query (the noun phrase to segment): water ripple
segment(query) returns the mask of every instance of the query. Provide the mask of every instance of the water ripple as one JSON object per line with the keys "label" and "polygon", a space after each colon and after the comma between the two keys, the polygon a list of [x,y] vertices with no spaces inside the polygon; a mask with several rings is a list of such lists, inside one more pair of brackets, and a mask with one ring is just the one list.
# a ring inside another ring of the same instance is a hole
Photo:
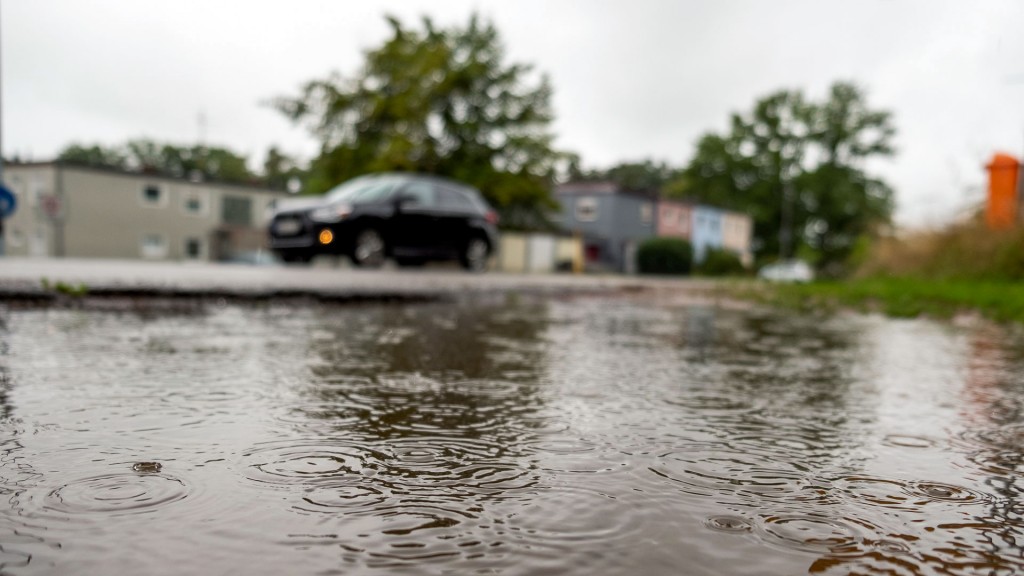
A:
{"label": "water ripple", "polygon": [[902,480],[875,477],[864,475],[852,475],[838,478],[832,482],[834,493],[838,495],[845,501],[858,506],[866,505],[905,511],[919,511],[920,507],[911,501],[908,484]]}
{"label": "water ripple", "polygon": [[242,463],[246,477],[257,482],[273,484],[296,484],[372,474],[383,467],[387,456],[383,453],[360,447],[327,441],[282,441],[258,446],[243,453]]}
{"label": "water ripple", "polygon": [[904,490],[911,496],[916,498],[916,502],[922,504],[930,502],[946,502],[960,504],[988,505],[993,500],[992,496],[982,492],[955,485],[931,481],[916,481],[908,483]]}
{"label": "water ripple", "polygon": [[763,516],[757,528],[767,540],[792,549],[814,552],[826,552],[846,547],[860,540],[860,532],[849,522],[817,515],[795,514]]}
{"label": "water ripple", "polygon": [[87,516],[96,513],[106,513],[118,515],[144,513],[183,499],[188,495],[188,488],[182,480],[168,474],[160,473],[137,473],[127,472],[83,478],[73,481],[54,489],[45,496],[43,506],[45,510],[62,514]]}
{"label": "water ripple", "polygon": [[725,494],[748,494],[760,497],[798,501],[819,499],[820,495],[815,486],[803,472],[790,466],[779,466],[774,459],[757,455],[723,451],[708,452],[696,451],[676,451],[659,455],[655,465],[649,468],[656,476],[682,484],[684,492],[706,496],[721,496]]}
{"label": "water ripple", "polygon": [[301,498],[301,502],[293,506],[297,511],[337,514],[367,509],[372,509],[383,504],[388,501],[389,494],[378,487],[366,485],[337,483],[320,485],[306,489]]}
{"label": "water ripple", "polygon": [[903,448],[916,448],[921,449],[934,447],[937,443],[933,440],[925,437],[908,435],[894,434],[890,434],[883,439],[882,443],[888,446]]}

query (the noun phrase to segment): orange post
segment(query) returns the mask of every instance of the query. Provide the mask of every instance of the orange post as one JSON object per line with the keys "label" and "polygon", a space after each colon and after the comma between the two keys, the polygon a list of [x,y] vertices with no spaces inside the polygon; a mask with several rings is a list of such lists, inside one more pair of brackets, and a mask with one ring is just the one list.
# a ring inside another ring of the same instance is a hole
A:
{"label": "orange post", "polygon": [[1018,212],[1018,180],[1020,164],[1015,157],[1006,154],[997,153],[986,167],[989,173],[988,199],[986,209],[986,222],[989,228],[994,230],[1014,228],[1017,224]]}

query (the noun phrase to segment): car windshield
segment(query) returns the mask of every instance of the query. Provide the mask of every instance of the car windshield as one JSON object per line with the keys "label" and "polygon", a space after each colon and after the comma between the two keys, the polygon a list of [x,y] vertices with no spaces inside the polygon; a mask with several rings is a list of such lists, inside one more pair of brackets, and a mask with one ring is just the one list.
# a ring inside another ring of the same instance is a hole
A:
{"label": "car windshield", "polygon": [[367,177],[361,177],[346,182],[334,188],[326,194],[326,199],[332,203],[342,202],[351,204],[375,202],[387,199],[399,180],[395,178]]}

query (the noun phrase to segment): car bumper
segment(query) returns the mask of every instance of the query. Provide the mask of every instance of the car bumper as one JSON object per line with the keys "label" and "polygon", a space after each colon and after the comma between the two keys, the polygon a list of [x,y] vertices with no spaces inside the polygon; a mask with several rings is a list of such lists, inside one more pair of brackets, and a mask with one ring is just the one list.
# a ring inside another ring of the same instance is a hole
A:
{"label": "car bumper", "polygon": [[287,249],[308,248],[313,247],[315,243],[313,238],[305,236],[299,237],[278,238],[271,235],[269,242],[270,249]]}
{"label": "car bumper", "polygon": [[[278,235],[272,229],[269,235],[269,247],[274,250],[304,250],[315,253],[341,254],[346,252],[351,244],[351,226],[346,222],[330,223],[318,223],[307,221],[297,234],[287,235]],[[326,244],[320,241],[321,233],[329,229],[331,241]]]}

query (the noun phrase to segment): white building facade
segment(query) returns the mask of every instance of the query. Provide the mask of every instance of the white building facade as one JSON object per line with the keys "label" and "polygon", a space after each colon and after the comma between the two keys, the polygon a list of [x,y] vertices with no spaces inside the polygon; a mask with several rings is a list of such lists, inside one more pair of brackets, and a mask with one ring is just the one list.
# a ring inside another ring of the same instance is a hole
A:
{"label": "white building facade", "polygon": [[241,253],[259,250],[265,246],[266,224],[277,200],[285,196],[283,192],[263,188],[223,183],[199,182],[157,175],[64,165],[57,163],[7,164],[3,171],[5,185],[17,196],[17,210],[3,222],[5,254],[13,256],[212,261],[227,259]]}

